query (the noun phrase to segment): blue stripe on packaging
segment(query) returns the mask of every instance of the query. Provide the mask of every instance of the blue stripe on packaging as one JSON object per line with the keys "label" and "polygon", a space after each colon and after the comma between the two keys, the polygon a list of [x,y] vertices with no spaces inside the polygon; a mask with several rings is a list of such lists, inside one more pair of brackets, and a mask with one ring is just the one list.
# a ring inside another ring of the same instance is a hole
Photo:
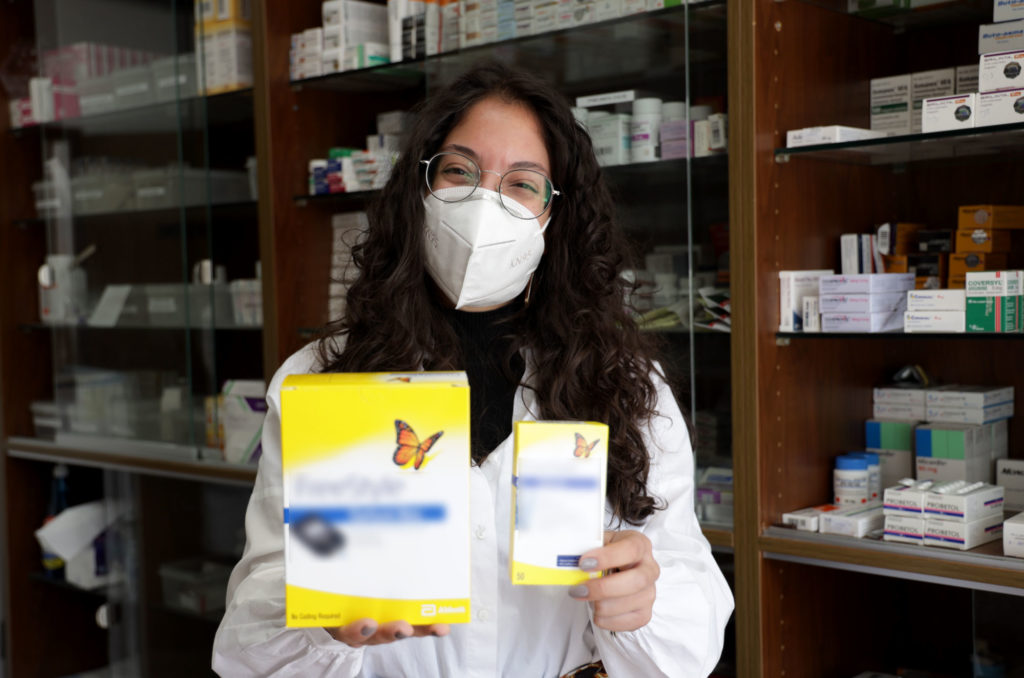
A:
{"label": "blue stripe on packaging", "polygon": [[447,518],[446,506],[439,504],[406,505],[394,504],[376,505],[333,507],[285,507],[283,515],[285,525],[296,522],[310,515],[314,515],[330,523],[404,523],[441,522]]}

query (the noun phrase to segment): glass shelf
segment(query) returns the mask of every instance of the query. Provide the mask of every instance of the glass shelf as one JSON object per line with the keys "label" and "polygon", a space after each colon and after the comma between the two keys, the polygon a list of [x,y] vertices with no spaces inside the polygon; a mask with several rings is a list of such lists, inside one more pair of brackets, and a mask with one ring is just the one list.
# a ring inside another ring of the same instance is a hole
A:
{"label": "glass shelf", "polygon": [[245,88],[225,93],[161,102],[74,118],[63,119],[10,130],[11,135],[21,136],[37,133],[65,134],[74,132],[89,136],[96,136],[175,133],[184,121],[191,121],[186,127],[198,127],[205,123],[214,126],[252,121],[253,99],[253,88]]}
{"label": "glass shelf", "polygon": [[980,340],[1017,340],[1024,339],[1024,333],[967,332],[961,333],[916,333],[894,332],[860,333],[791,332],[776,332],[776,341],[787,343],[792,340],[837,339],[845,340],[854,339],[866,339],[870,340],[885,339],[904,339],[915,340],[922,339],[957,340],[961,339]]}
{"label": "glass shelf", "polygon": [[69,463],[74,465],[118,470],[134,473],[178,478],[195,481],[248,486],[255,482],[256,466],[233,464],[213,459],[200,460],[203,455],[212,455],[220,452],[192,446],[148,442],[131,439],[67,434],[65,442],[23,437],[9,437],[6,443],[6,454],[11,457],[40,461]]}
{"label": "glass shelf", "polygon": [[942,580],[945,584],[1024,596],[1024,559],[1003,556],[1001,539],[967,551],[889,542],[868,538],[859,539],[837,535],[814,533],[778,526],[772,526],[765,529],[759,541],[760,550],[769,558],[773,554],[785,557],[798,558],[817,564],[898,577],[911,573],[913,578],[930,577]]}
{"label": "glass shelf", "polygon": [[[520,38],[471,47],[433,56],[321,76],[292,82],[293,87],[369,93],[411,91],[421,88],[426,81],[443,82],[463,71],[471,64],[488,57],[514,58],[519,66],[537,70],[561,85],[571,87],[574,91],[628,89],[633,87],[641,74],[643,82],[672,78],[677,71],[672,59],[684,57],[685,33],[688,20],[692,32],[725,32],[725,0],[709,0]],[[725,55],[716,48],[720,41],[709,38],[691,46],[690,67],[705,63],[724,63]],[[615,44],[614,54],[609,54],[608,44]],[[709,47],[700,49],[705,41]]]}
{"label": "glass shelf", "polygon": [[883,9],[856,15],[848,11],[848,0],[801,0],[806,4],[814,5],[833,11],[892,26],[897,29],[906,29],[957,23],[992,23],[992,0],[952,0],[935,5],[912,9]]}
{"label": "glass shelf", "polygon": [[775,149],[775,162],[786,162],[794,158],[806,158],[861,165],[889,165],[924,161],[949,160],[982,156],[1005,156],[1024,149],[1024,122],[1010,125],[988,126],[959,130],[910,135],[905,135],[851,142]]}
{"label": "glass shelf", "polygon": [[188,326],[159,326],[135,324],[108,326],[95,326],[86,324],[24,323],[18,326],[19,330],[28,333],[32,332],[63,331],[89,331],[106,332],[129,331],[180,331],[187,330],[199,332],[215,331],[219,333],[228,332],[261,332],[264,327],[260,325],[212,325],[204,323]]}
{"label": "glass shelf", "polygon": [[[677,183],[686,171],[687,158],[650,162],[603,166],[601,171],[612,184],[642,181],[646,184],[653,182],[668,181]],[[294,195],[293,200],[300,206],[308,204],[353,208],[361,205],[381,194],[379,190],[315,195]],[[724,183],[728,181],[728,158],[727,154],[690,159],[694,172],[705,172]]]}
{"label": "glass shelf", "polygon": [[56,588],[89,597],[101,599],[106,599],[109,594],[109,587],[103,586],[93,589],[88,589],[80,587],[70,583],[63,579],[54,579],[49,577],[43,572],[37,572],[29,573],[28,578],[33,581],[39,582]]}
{"label": "glass shelf", "polygon": [[[177,222],[181,214],[181,207],[168,207],[156,209],[134,209],[105,212],[69,215],[75,222],[80,223],[95,221],[113,221],[136,217],[145,217],[149,220],[157,220],[164,218]],[[258,201],[243,201],[237,202],[214,203],[185,206],[186,219],[199,219],[205,217],[205,213],[208,207],[215,215],[226,215],[225,213],[235,212],[255,217],[258,206]],[[15,225],[22,228],[45,225],[48,221],[57,219],[62,217],[33,217],[13,220]]]}

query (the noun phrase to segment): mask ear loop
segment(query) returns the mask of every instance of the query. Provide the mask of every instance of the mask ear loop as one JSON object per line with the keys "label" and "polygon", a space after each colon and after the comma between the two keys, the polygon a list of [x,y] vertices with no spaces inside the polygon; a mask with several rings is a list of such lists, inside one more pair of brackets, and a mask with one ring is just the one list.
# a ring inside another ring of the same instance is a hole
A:
{"label": "mask ear loop", "polygon": [[532,290],[532,285],[534,277],[534,273],[531,273],[530,278],[527,285],[526,292],[524,300],[524,306],[528,307],[530,303],[531,296]]}

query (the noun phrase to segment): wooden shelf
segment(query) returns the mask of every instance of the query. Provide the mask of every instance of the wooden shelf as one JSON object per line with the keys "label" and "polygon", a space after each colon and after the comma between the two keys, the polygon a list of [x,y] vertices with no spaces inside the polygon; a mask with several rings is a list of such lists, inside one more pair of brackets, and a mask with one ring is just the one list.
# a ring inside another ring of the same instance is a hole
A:
{"label": "wooden shelf", "polygon": [[894,332],[859,333],[792,332],[776,332],[776,344],[783,346],[788,345],[790,341],[837,340],[882,340],[886,339],[897,340],[990,340],[1017,340],[1024,339],[1024,333],[967,332],[961,333],[916,333]]}
{"label": "wooden shelf", "polygon": [[[40,439],[20,437],[9,437],[5,444],[6,454],[11,457],[40,461],[61,462],[77,465],[116,470],[139,474],[171,477],[200,482],[209,482],[234,485],[250,485],[255,481],[256,466],[244,466],[217,461],[198,461],[199,449],[185,446],[161,445],[164,449],[176,448],[180,457],[141,451],[154,444],[141,441],[137,443],[141,453],[135,454],[105,450],[99,438],[95,447],[71,447]],[[118,447],[131,446],[132,441],[123,438]]]}
{"label": "wooden shelf", "polygon": [[704,535],[713,548],[729,550],[734,549],[734,538],[732,526],[709,523],[702,523],[701,528]]}
{"label": "wooden shelf", "polygon": [[960,22],[991,23],[992,17],[992,2],[988,0],[953,0],[935,5],[910,10],[902,9],[881,9],[860,14],[848,12],[848,0],[803,0],[803,2],[866,20],[889,25],[896,29],[922,28]]}
{"label": "wooden shelf", "polygon": [[118,325],[110,327],[93,326],[86,324],[73,325],[69,324],[24,323],[18,325],[18,329],[24,332],[71,331],[96,332],[116,332],[139,331],[153,332],[186,331],[203,332],[214,331],[220,333],[230,332],[261,333],[263,329],[262,326],[238,326],[234,325],[212,326],[199,324],[191,326]]}
{"label": "wooden shelf", "polygon": [[985,157],[997,158],[1024,148],[1024,122],[1015,124],[979,127],[969,129],[897,136],[841,143],[812,145],[792,148],[776,148],[774,152],[776,162],[787,162],[797,158],[805,158],[860,165],[889,165],[941,160],[958,161],[966,158]]}
{"label": "wooden shelf", "polygon": [[940,548],[805,532],[789,528],[773,526],[765,529],[758,541],[759,552],[766,558],[793,559],[797,562],[895,577],[921,580],[928,578],[943,584],[1024,596],[1024,559],[1003,556],[1001,539],[966,552]]}

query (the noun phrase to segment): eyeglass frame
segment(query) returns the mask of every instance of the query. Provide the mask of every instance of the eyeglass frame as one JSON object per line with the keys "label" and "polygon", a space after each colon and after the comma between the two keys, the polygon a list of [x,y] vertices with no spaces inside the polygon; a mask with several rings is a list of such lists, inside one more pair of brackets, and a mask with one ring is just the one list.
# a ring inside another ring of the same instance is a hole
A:
{"label": "eyeglass frame", "polygon": [[[551,187],[551,196],[544,208],[540,213],[530,217],[520,217],[505,206],[502,199],[502,207],[511,215],[522,220],[537,219],[544,215],[551,207],[554,197],[562,194],[555,187],[550,177],[538,170],[517,168],[510,169],[503,173],[492,170],[483,169],[477,162],[468,156],[458,151],[439,151],[428,159],[421,159],[420,163],[424,165],[424,177],[429,192],[443,202],[454,203],[465,201],[479,188],[482,178],[482,174],[487,173],[493,174],[499,177],[498,192],[499,198],[504,198],[501,189],[505,176],[511,172],[520,171],[531,171],[543,176]],[[479,174],[472,190],[465,196],[457,200],[444,200],[436,195],[432,189],[428,173],[430,163],[441,155],[456,155],[467,160],[477,167]]]}

